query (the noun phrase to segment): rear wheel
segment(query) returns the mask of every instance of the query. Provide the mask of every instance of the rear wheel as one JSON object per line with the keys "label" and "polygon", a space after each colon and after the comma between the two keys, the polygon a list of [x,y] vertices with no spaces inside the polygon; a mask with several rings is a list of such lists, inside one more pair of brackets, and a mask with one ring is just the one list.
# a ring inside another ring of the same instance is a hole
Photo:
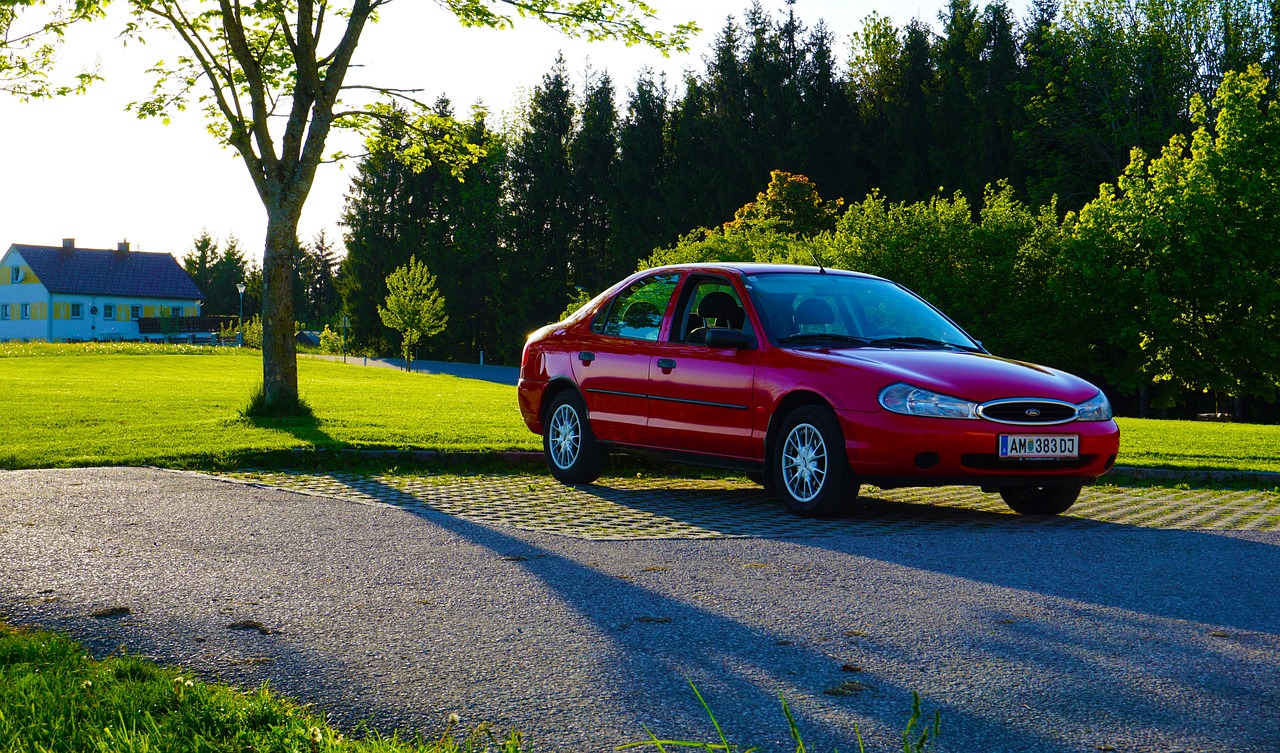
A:
{"label": "rear wheel", "polygon": [[779,496],[786,507],[795,514],[807,517],[833,517],[843,512],[857,495],[860,486],[855,483],[845,452],[843,435],[836,418],[830,410],[823,406],[807,405],[796,409],[785,418],[775,442],[771,460],[772,476]]}
{"label": "rear wheel", "polygon": [[998,490],[1001,496],[1009,507],[1020,514],[1033,515],[1056,515],[1067,511],[1077,499],[1082,489],[1082,482],[1075,481],[1043,486],[1005,487]]}
{"label": "rear wheel", "polygon": [[584,484],[594,482],[601,474],[606,454],[597,442],[587,420],[585,408],[576,393],[567,390],[554,397],[548,409],[546,425],[543,436],[544,454],[549,470],[556,479],[567,484]]}

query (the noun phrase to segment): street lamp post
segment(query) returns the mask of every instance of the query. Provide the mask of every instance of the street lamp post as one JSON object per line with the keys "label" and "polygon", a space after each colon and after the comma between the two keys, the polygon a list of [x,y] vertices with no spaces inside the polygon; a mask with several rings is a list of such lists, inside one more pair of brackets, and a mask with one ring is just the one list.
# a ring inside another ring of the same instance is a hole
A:
{"label": "street lamp post", "polygon": [[348,332],[350,324],[348,316],[344,314],[342,318],[342,352],[344,365],[347,361],[345,349],[348,336]]}
{"label": "street lamp post", "polygon": [[243,297],[246,290],[246,286],[243,282],[236,285],[239,295],[239,315],[238,340],[238,346],[243,347],[244,342],[243,319]]}

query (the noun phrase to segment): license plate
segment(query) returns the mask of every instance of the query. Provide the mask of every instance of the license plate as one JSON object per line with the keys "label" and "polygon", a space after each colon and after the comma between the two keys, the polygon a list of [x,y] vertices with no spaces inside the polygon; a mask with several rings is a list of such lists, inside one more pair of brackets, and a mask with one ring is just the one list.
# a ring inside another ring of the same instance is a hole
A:
{"label": "license plate", "polygon": [[1079,435],[999,435],[999,458],[1077,458],[1079,454]]}

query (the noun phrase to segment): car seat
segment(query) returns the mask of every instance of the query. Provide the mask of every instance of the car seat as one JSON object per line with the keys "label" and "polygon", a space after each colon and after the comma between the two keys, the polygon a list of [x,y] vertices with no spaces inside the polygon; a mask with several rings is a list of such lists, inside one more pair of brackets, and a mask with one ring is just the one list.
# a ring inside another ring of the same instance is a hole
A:
{"label": "car seat", "polygon": [[[697,314],[705,323],[710,320],[714,320],[716,327],[741,330],[745,321],[745,312],[729,293],[721,291],[713,291],[705,296],[699,304]],[[708,326],[702,326],[690,332],[688,342],[704,343]]]}
{"label": "car seat", "polygon": [[794,333],[802,333],[805,326],[819,327],[835,323],[835,315],[833,309],[826,301],[816,298],[809,298],[800,302],[794,310],[792,319],[795,326]]}

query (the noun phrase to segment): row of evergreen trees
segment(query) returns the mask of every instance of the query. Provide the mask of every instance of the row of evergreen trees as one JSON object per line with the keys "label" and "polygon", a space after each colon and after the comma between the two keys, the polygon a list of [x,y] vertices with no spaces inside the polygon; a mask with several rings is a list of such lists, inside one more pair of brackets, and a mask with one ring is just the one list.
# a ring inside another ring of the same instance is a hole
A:
{"label": "row of evergreen trees", "polygon": [[[222,246],[206,229],[195,238],[192,249],[182,259],[184,268],[205,296],[202,313],[217,316],[244,316],[247,320],[262,313],[262,268],[254,260],[245,256],[236,237],[229,237]],[[339,320],[342,303],[337,287],[339,260],[332,242],[322,231],[308,244],[299,244],[295,250],[294,261],[295,274],[293,292],[298,320],[303,326],[318,329]],[[246,287],[242,297],[238,288],[241,283]]]}
{"label": "row of evergreen trees", "polygon": [[[353,179],[342,220],[347,250],[336,282],[358,346],[390,354],[399,338],[376,315],[388,274],[415,255],[434,272],[450,318],[447,330],[428,344],[434,357],[514,362],[527,331],[557,318],[568,300],[599,290],[632,270],[656,249],[672,246],[693,229],[730,222],[778,170],[810,176],[824,194],[858,200],[876,190],[879,201],[932,203],[959,190],[976,218],[985,187],[1003,180],[1034,214],[1046,206],[1056,218],[1082,207],[1126,170],[1134,146],[1155,155],[1175,135],[1193,132],[1192,97],[1210,102],[1225,73],[1255,63],[1272,83],[1263,96],[1270,101],[1280,65],[1280,3],[1254,0],[1113,0],[1034,0],[1026,18],[1017,19],[1002,0],[980,7],[970,0],[951,0],[935,31],[919,19],[900,26],[872,14],[844,48],[822,22],[809,27],[790,10],[775,18],[755,4],[721,30],[700,71],[688,71],[678,85],[643,71],[623,97],[607,72],[588,72],[577,88],[559,59],[500,130],[478,108],[455,130],[426,139],[462,141],[484,152],[459,182],[445,160],[414,164],[424,141],[406,122],[384,124],[378,148],[362,160]],[[436,115],[455,116],[448,99],[439,100]],[[322,320],[326,312],[303,298]]]}

